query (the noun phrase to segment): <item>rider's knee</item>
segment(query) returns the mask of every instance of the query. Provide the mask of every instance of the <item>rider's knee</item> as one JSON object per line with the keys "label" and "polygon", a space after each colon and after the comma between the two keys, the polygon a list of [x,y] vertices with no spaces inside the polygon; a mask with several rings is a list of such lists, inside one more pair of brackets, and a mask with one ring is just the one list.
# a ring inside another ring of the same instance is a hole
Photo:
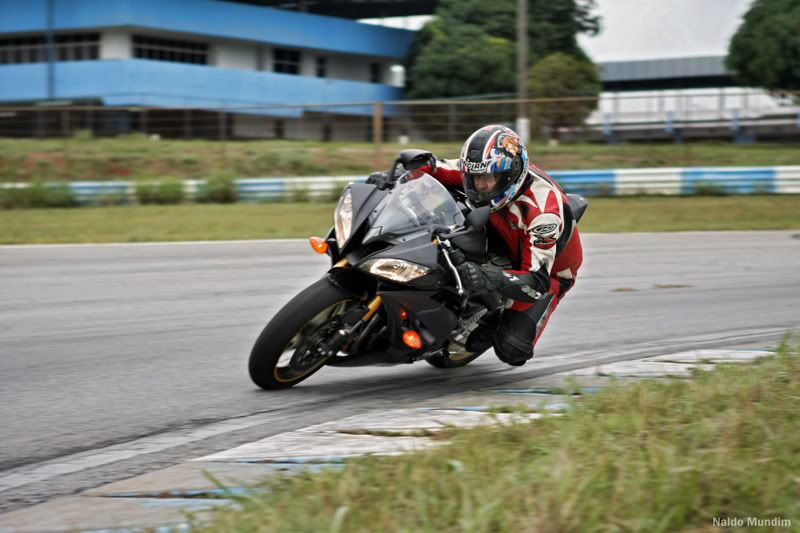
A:
{"label": "rider's knee", "polygon": [[513,334],[508,334],[504,335],[499,331],[494,340],[495,353],[500,360],[512,366],[520,366],[533,357],[533,347],[531,339],[525,339]]}

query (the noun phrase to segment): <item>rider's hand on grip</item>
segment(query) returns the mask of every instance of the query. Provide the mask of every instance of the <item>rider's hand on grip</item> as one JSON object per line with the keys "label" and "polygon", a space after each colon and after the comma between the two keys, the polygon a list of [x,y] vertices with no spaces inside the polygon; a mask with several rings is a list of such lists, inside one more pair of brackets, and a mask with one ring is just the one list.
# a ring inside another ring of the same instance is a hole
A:
{"label": "rider's hand on grip", "polygon": [[369,175],[366,181],[367,184],[372,184],[376,185],[379,190],[391,189],[394,185],[394,178],[390,177],[391,170],[386,170],[384,171],[375,172]]}
{"label": "rider's hand on grip", "polygon": [[450,252],[450,258],[454,266],[457,266],[465,262],[466,258],[464,252],[458,249],[454,249],[454,250]]}
{"label": "rider's hand on grip", "polygon": [[493,273],[488,271],[490,266],[485,267],[473,262],[466,261],[456,267],[463,286],[470,292],[480,292],[495,289],[496,285],[491,278]]}

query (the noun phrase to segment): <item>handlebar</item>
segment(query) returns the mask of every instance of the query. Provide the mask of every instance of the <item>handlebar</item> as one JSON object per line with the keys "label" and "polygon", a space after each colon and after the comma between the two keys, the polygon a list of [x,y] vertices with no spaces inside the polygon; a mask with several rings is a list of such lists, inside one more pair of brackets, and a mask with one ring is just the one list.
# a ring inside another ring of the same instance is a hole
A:
{"label": "handlebar", "polygon": [[[451,231],[451,228],[444,226],[434,226],[433,230],[435,234],[439,237],[443,239],[451,239],[458,236],[465,235],[475,232],[478,229],[473,227],[468,227],[464,229],[453,231]],[[443,233],[438,233],[441,231]]]}

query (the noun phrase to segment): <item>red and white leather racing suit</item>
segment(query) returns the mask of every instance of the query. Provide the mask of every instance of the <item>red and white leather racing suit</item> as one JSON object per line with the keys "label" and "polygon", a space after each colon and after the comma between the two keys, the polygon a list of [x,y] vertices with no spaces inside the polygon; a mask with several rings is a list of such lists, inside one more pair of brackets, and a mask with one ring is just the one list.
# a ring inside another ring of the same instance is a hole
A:
{"label": "red and white leather racing suit", "polygon": [[[529,164],[527,183],[514,201],[490,215],[489,223],[505,244],[514,268],[503,271],[504,279],[500,293],[509,298],[499,329],[492,340],[499,359],[514,364],[520,364],[533,355],[533,347],[541,335],[559,302],[574,284],[582,261],[582,248],[578,229],[572,218],[566,195],[555,180],[534,165]],[[432,172],[429,167],[421,169],[428,172],[445,185],[463,187],[458,160],[440,160]]]}

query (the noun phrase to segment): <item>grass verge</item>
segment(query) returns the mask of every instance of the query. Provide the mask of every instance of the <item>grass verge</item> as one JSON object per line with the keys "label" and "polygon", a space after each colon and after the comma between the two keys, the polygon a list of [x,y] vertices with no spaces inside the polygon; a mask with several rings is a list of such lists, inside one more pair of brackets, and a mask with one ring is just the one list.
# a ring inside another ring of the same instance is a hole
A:
{"label": "grass verge", "polygon": [[223,240],[306,237],[315,234],[324,236],[333,224],[333,204],[184,204],[180,205],[156,205],[82,208],[76,209],[34,209],[0,210],[0,244],[88,243]]}
{"label": "grass verge", "polygon": [[[409,147],[429,149],[442,158],[458,158],[462,143],[436,143],[416,142],[412,145],[384,144],[381,157],[376,160],[374,144],[354,143],[273,140],[263,141],[151,140],[143,135],[132,134],[116,138],[18,139],[0,139],[0,181],[22,182],[26,181],[139,180],[148,181],[171,175],[181,179],[203,178],[220,173],[246,177],[368,174],[372,170],[389,168],[398,152]],[[555,146],[532,142],[527,146],[533,162],[545,170],[712,166],[767,166],[800,164],[800,151],[795,144],[760,144],[746,145],[718,142],[674,144],[567,144]]]}
{"label": "grass verge", "polygon": [[800,393],[800,349],[783,345],[775,356],[753,365],[721,365],[708,372],[698,372],[692,379],[667,382],[645,381],[609,389],[575,403],[567,415],[504,426],[454,430],[452,445],[400,457],[364,457],[342,471],[267,479],[260,495],[235,498],[242,505],[240,510],[222,510],[201,531],[429,531],[514,532],[641,531],[646,532],[715,531],[714,519],[774,519],[790,520],[795,528],[800,515],[800,421],[795,410]]}
{"label": "grass verge", "polygon": [[[267,204],[191,205],[155,205],[61,209],[30,209],[0,210],[0,244],[137,242],[162,241],[292,238],[326,234],[333,223],[334,203],[271,203]],[[590,199],[590,207],[581,222],[582,232],[620,232],[800,229],[800,195],[776,196],[594,198]]]}

